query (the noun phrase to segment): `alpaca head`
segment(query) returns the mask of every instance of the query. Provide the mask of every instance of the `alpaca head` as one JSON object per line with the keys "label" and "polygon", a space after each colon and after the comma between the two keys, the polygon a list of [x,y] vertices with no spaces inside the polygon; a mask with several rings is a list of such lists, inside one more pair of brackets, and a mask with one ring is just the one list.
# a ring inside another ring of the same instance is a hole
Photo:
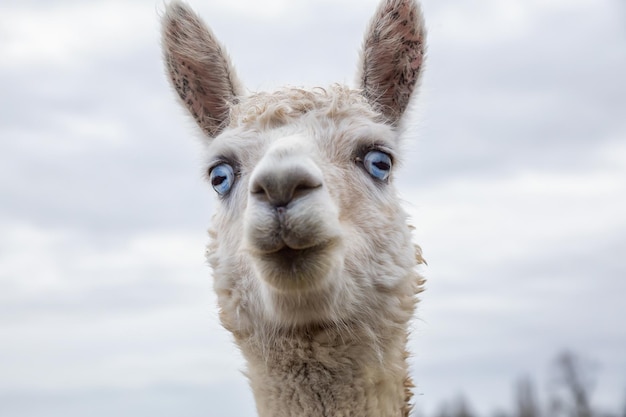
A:
{"label": "alpaca head", "polygon": [[[207,256],[212,264],[222,323],[238,337],[253,332],[259,325],[276,329],[344,323],[385,310],[412,313],[416,281],[415,265],[419,262],[392,180],[400,160],[399,135],[402,119],[420,76],[423,61],[425,35],[420,11],[414,0],[384,0],[365,34],[356,90],[341,86],[308,90],[289,88],[270,93],[246,94],[222,46],[192,10],[177,2],[170,4],[163,19],[164,58],[171,81],[180,98],[206,136],[208,146],[207,177],[218,199]],[[389,294],[412,292],[406,300]]]}

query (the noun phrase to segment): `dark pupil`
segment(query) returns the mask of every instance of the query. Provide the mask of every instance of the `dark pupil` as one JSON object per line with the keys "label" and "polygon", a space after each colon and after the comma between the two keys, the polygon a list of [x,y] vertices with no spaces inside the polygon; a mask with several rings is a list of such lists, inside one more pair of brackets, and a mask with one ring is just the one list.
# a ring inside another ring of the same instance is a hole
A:
{"label": "dark pupil", "polygon": [[213,186],[217,186],[219,185],[226,180],[226,176],[221,175],[219,176],[214,176],[212,180],[212,184]]}
{"label": "dark pupil", "polygon": [[383,170],[385,171],[390,169],[390,165],[382,161],[377,161],[379,162],[375,162],[372,164],[378,168],[378,169]]}

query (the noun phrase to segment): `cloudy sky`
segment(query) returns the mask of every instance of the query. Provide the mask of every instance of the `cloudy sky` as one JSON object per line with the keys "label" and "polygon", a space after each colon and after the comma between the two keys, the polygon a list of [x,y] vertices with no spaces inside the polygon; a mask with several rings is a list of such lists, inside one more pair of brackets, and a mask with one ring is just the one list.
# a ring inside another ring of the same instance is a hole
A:
{"label": "cloudy sky", "polygon": [[[0,415],[8,417],[237,417],[254,415],[254,404],[241,370],[243,365],[228,334],[218,324],[209,270],[202,258],[214,195],[202,178],[202,149],[193,125],[177,104],[163,74],[160,58],[158,16],[164,7],[162,0],[25,1],[0,3]],[[524,374],[533,375],[540,389],[547,387],[549,362],[561,349],[570,348],[597,364],[593,402],[600,408],[615,409],[626,399],[626,9],[622,0],[422,0],[430,35],[427,69],[411,126],[404,166],[398,183],[429,266],[423,270],[428,280],[411,339],[418,408],[429,411],[462,391],[481,413],[511,406],[512,380]],[[285,84],[310,86],[352,81],[362,33],[377,0],[189,0],[227,46],[240,75],[251,91]]]}

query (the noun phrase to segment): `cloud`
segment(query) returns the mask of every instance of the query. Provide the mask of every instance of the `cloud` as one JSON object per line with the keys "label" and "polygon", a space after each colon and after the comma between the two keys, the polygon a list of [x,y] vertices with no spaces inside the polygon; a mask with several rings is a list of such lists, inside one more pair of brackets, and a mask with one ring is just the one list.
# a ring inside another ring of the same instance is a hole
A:
{"label": "cloud", "polygon": [[68,390],[59,392],[51,391],[11,391],[0,394],[0,400],[6,413],[23,417],[65,417],[69,414],[79,416],[108,417],[114,415],[148,415],[152,417],[203,417],[213,415],[223,417],[239,417],[243,415],[254,415],[255,411],[249,391],[243,382],[222,381],[218,384],[166,384],[137,389],[101,388]]}
{"label": "cloud", "polygon": [[[505,37],[495,28],[489,30],[490,36],[468,44],[462,33],[476,34],[469,27],[459,28],[446,20],[446,8],[440,11],[434,8],[430,17],[430,44],[426,75],[420,100],[424,101],[420,123],[419,159],[414,176],[421,181],[436,181],[446,176],[506,175],[518,170],[530,168],[535,169],[574,170],[587,164],[587,155],[601,142],[605,144],[626,136],[626,127],[620,115],[626,113],[626,85],[619,81],[622,70],[626,65],[626,54],[622,52],[625,37],[617,18],[617,2],[588,3],[581,2],[568,6],[558,2],[542,6],[524,5],[524,28],[513,36]],[[479,31],[502,20],[495,7],[475,19],[464,19],[465,25],[475,25]]]}
{"label": "cloud", "polygon": [[0,19],[0,25],[4,34],[4,41],[0,47],[0,53],[3,57],[1,67],[9,68],[44,65],[48,68],[72,68],[95,56],[146,42],[150,36],[155,24],[146,18],[147,7],[139,3],[112,1],[114,2],[66,3],[41,3],[34,7],[23,3],[19,6],[5,8]]}
{"label": "cloud", "polygon": [[[203,154],[195,126],[176,102],[163,73],[159,43],[158,15],[163,5],[146,2],[26,1],[3,7],[0,16],[0,91],[0,314],[3,331],[0,342],[0,405],[14,415],[181,415],[171,409],[221,416],[252,414],[251,397],[229,334],[219,327],[210,274],[202,256],[213,203],[211,190],[203,180]],[[413,366],[419,385],[419,404],[429,409],[455,390],[467,391],[480,410],[489,411],[510,397],[508,383],[520,372],[541,375],[552,354],[565,345],[582,350],[604,365],[597,401],[610,405],[622,400],[623,330],[614,318],[622,313],[626,185],[626,128],[625,37],[619,1],[492,1],[479,3],[423,2],[429,31],[429,57],[417,113],[409,122],[417,128],[398,181],[429,264],[425,271],[429,280],[415,325]],[[281,84],[312,85],[353,80],[363,31],[377,1],[275,2],[199,2],[193,5],[226,45],[246,86],[269,89]]]}

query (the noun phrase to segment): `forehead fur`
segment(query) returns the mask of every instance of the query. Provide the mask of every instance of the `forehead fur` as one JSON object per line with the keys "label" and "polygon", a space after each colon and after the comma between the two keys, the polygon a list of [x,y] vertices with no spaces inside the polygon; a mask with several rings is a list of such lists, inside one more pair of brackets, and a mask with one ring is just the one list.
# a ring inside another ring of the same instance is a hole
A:
{"label": "forehead fur", "polygon": [[360,92],[341,85],[334,85],[328,88],[316,88],[309,90],[294,88],[286,88],[272,92],[259,92],[242,99],[240,103],[232,107],[230,117],[230,128],[240,127],[265,130],[288,124],[308,113],[317,113],[316,116],[329,119],[331,121],[348,120],[354,117],[365,117],[373,121],[384,123],[384,118],[380,113],[375,111]]}

